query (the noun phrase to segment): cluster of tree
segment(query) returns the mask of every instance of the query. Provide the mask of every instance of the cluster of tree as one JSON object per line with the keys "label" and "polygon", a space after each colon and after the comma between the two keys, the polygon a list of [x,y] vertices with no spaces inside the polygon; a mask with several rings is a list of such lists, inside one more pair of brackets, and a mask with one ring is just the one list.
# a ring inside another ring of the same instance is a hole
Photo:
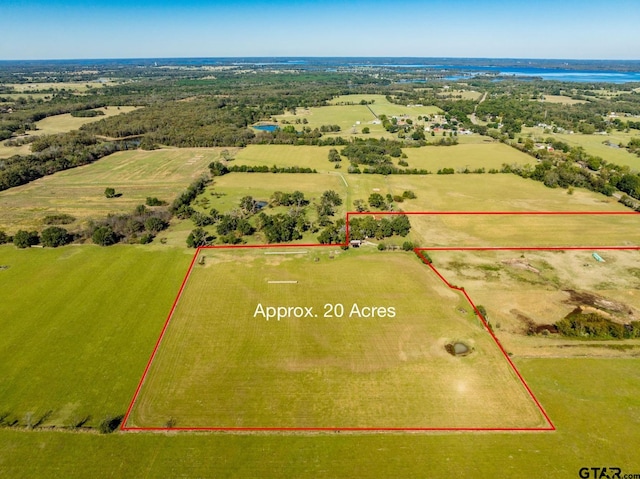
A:
{"label": "cluster of tree", "polygon": [[99,142],[95,136],[80,132],[72,132],[67,134],[51,135],[43,135],[34,140],[31,145],[32,154],[26,155],[16,155],[0,162],[0,191],[13,187],[25,184],[41,177],[63,170],[91,163],[114,152],[122,149],[125,145],[112,142]]}
{"label": "cluster of tree", "polygon": [[321,133],[334,132],[340,132],[342,128],[338,125],[322,125],[319,130]]}
{"label": "cluster of tree", "polygon": [[259,166],[237,165],[229,166],[220,161],[215,161],[209,164],[209,168],[212,176],[222,176],[226,174],[235,172],[246,173],[317,173],[317,170],[311,168],[294,166],[290,167],[278,167],[274,165],[270,167],[265,165]]}
{"label": "cluster of tree", "polygon": [[103,116],[105,115],[104,111],[100,110],[78,110],[70,112],[71,116],[75,117],[86,118],[91,118],[99,116]]}
{"label": "cluster of tree", "polygon": [[391,218],[385,218],[377,219],[370,215],[354,216],[350,218],[349,227],[349,235],[350,239],[361,240],[368,238],[374,238],[380,240],[395,235],[404,237],[410,232],[411,226],[408,217],[402,213],[397,215],[391,215]]}
{"label": "cluster of tree", "polygon": [[168,211],[160,209],[150,209],[143,205],[138,205],[132,213],[128,214],[110,214],[105,219],[97,221],[91,221],[86,235],[96,244],[103,246],[109,246],[120,242],[145,244],[151,242],[157,234],[168,227],[171,215]]}
{"label": "cluster of tree", "polygon": [[566,317],[555,323],[559,333],[565,336],[594,339],[617,339],[640,338],[640,321],[635,321],[628,324],[620,324],[609,319],[600,314],[594,312],[590,313],[586,313],[579,310],[571,313]]}
{"label": "cluster of tree", "polygon": [[288,213],[290,214],[280,213],[273,215],[266,215],[263,211],[256,217],[257,229],[264,234],[268,243],[278,243],[294,241],[302,238],[304,232],[308,230],[310,226],[306,219],[304,210],[293,210]]}
{"label": "cluster of tree", "polygon": [[286,193],[279,191],[274,192],[271,197],[271,204],[274,206],[295,206],[299,208],[303,207],[309,204],[309,201],[305,199],[304,194],[297,190],[292,193]]}
{"label": "cluster of tree", "polygon": [[354,165],[364,165],[377,166],[392,163],[391,157],[400,158],[402,154],[401,143],[392,140],[368,138],[369,139],[357,139],[341,150],[340,154],[345,157]]}
{"label": "cluster of tree", "polygon": [[[393,203],[401,203],[406,199],[415,199],[416,197],[415,193],[410,190],[405,190],[402,195],[393,195],[390,193],[383,197],[380,193],[375,192],[369,195],[368,204],[371,208],[380,209],[389,211],[393,211]],[[361,212],[365,211],[365,206],[363,200],[354,200],[354,206],[357,211]]]}
{"label": "cluster of tree", "polygon": [[335,149],[333,148],[329,150],[328,157],[328,161],[331,162],[335,163],[343,161],[342,160],[340,153]]}
{"label": "cluster of tree", "polygon": [[426,175],[431,174],[430,170],[413,168],[399,168],[392,165],[380,165],[372,167],[368,166],[363,167],[362,169],[356,166],[351,165],[348,170],[349,173],[354,174],[372,174],[391,175],[395,174],[404,175]]}
{"label": "cluster of tree", "polygon": [[196,199],[196,197],[204,191],[207,185],[211,183],[211,179],[207,176],[202,176],[190,184],[184,192],[173,201],[169,208],[170,213],[182,219],[190,218],[194,211],[190,204]]}
{"label": "cluster of tree", "polygon": [[13,237],[9,237],[5,233],[0,231],[0,244],[4,243],[11,242],[18,248],[26,248],[37,245],[41,245],[45,247],[56,247],[63,246],[75,240],[74,235],[71,234],[64,228],[56,226],[51,226],[46,228],[40,233],[37,231],[18,230]]}
{"label": "cluster of tree", "polygon": [[626,147],[630,153],[633,153],[640,157],[640,138],[636,137],[630,139]]}

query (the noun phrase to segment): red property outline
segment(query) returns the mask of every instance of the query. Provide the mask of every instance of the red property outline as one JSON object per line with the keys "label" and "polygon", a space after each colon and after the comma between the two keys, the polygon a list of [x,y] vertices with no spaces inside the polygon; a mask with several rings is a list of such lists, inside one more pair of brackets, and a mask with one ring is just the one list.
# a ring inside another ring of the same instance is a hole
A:
{"label": "red property outline", "polygon": [[512,212],[503,211],[491,212],[469,211],[426,211],[424,212],[346,212],[345,242],[338,244],[274,244],[252,245],[222,245],[201,247],[197,248],[159,336],[120,426],[121,431],[148,431],[152,432],[183,431],[270,432],[335,432],[339,431],[352,432],[492,432],[541,432],[555,431],[556,427],[492,330],[464,288],[452,285],[447,280],[424,255],[422,251],[556,251],[571,250],[576,251],[599,250],[640,250],[640,246],[557,246],[535,247],[418,247],[413,250],[423,263],[427,265],[449,288],[461,292],[469,303],[507,362],[547,422],[547,426],[526,428],[508,427],[414,427],[238,427],[128,427],[127,422],[176,308],[200,251],[207,249],[254,249],[277,248],[332,247],[347,247],[349,243],[349,221],[351,216],[364,215],[412,215],[419,216],[459,215],[486,216],[502,215],[525,216],[531,215],[542,216],[558,216],[599,215],[603,216],[620,215],[638,215],[638,212],[604,212],[600,211],[582,212],[544,212],[540,211],[524,212],[520,211]]}

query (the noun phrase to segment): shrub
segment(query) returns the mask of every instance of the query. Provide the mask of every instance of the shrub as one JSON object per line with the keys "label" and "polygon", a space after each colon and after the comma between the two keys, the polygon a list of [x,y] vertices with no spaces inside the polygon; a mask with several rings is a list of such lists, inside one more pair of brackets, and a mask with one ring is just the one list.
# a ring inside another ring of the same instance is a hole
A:
{"label": "shrub", "polygon": [[39,244],[40,240],[38,232],[34,231],[29,232],[24,230],[19,230],[13,237],[13,244],[19,248],[26,248],[35,245]]}
{"label": "shrub", "polygon": [[42,244],[47,247],[54,247],[63,246],[70,242],[70,236],[65,228],[55,226],[46,228],[42,231],[41,238]]}
{"label": "shrub", "polygon": [[92,235],[92,242],[101,246],[107,246],[112,245],[116,243],[118,239],[115,233],[110,226],[101,226],[94,231]]}

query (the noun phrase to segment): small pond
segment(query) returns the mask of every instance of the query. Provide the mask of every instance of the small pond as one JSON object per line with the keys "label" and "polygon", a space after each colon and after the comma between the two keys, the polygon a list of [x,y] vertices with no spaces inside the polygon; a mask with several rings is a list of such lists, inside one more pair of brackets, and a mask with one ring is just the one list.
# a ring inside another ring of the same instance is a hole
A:
{"label": "small pond", "polygon": [[273,132],[279,129],[279,125],[266,124],[262,124],[264,125],[256,125],[252,128],[262,131]]}

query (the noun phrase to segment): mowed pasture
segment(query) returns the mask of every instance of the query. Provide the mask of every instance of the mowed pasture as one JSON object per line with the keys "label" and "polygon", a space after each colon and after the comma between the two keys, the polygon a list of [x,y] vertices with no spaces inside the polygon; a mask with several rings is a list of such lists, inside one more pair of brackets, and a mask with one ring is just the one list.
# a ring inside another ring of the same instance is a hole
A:
{"label": "mowed pasture", "polygon": [[[412,253],[342,252],[308,249],[305,254],[267,254],[278,250],[254,250],[250,252],[200,250],[206,265],[195,264],[132,410],[126,427],[295,428],[398,427],[402,428],[545,427],[548,423],[486,330],[481,325],[464,296],[450,289]],[[301,317],[266,318],[258,312],[260,306],[312,308]],[[454,357],[445,351],[445,344],[460,340],[473,349],[467,357]],[[394,308],[394,314],[360,316],[352,306]]]}
{"label": "mowed pasture", "polygon": [[23,478],[57,476],[69,478],[104,477],[297,477],[308,478],[360,477],[374,470],[377,477],[419,477],[427,474],[431,477],[505,477],[528,479],[532,477],[564,478],[577,476],[581,468],[609,464],[631,474],[640,469],[637,449],[640,444],[640,409],[637,399],[637,386],[640,376],[637,359],[516,359],[517,365],[553,419],[558,429],[553,433],[495,434],[277,434],[117,434],[106,436],[87,434],[63,434],[53,431],[31,431],[0,429],[0,470],[6,477]]}
{"label": "mowed pasture", "polygon": [[[104,216],[110,213],[130,212],[138,205],[145,203],[146,197],[152,196],[170,202],[195,179],[202,174],[208,172],[208,164],[219,157],[220,149],[165,149],[152,151],[127,151],[115,153],[92,164],[64,171],[39,179],[28,184],[0,192],[0,207],[3,213],[0,217],[0,228],[10,232],[28,228],[40,229],[44,216],[62,213],[76,217],[78,227],[86,219]],[[114,187],[121,197],[106,199],[104,192],[106,187]]]}
{"label": "mowed pasture", "polygon": [[191,257],[180,250],[117,246],[106,248],[95,246],[71,246],[55,249],[35,249],[19,250],[9,245],[0,247],[0,280],[3,286],[0,292],[0,362],[2,366],[2,378],[0,382],[0,412],[5,424],[17,421],[17,427],[40,426],[72,427],[80,425],[97,427],[105,417],[123,415],[139,376],[177,291]]}
{"label": "mowed pasture", "polygon": [[640,247],[640,214],[619,215],[465,215],[412,215],[410,219],[413,227],[412,234],[419,240],[420,246],[431,247],[588,247],[609,246]]}

